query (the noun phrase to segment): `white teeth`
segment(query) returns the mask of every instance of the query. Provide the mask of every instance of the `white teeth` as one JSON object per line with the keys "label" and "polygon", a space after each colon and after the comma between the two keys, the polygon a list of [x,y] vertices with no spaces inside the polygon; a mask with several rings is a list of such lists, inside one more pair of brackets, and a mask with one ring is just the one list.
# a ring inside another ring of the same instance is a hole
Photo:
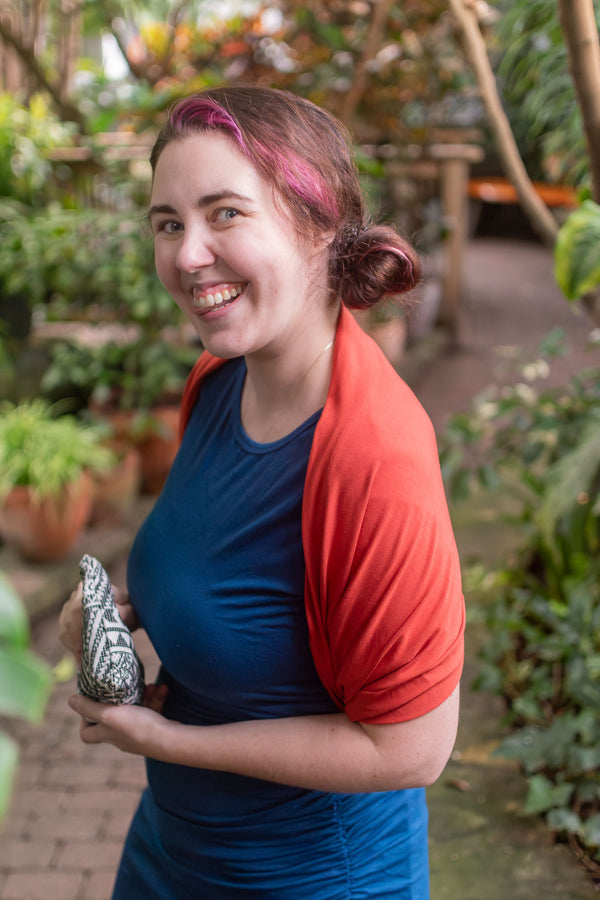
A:
{"label": "white teeth", "polygon": [[202,294],[193,293],[193,302],[194,306],[200,309],[208,309],[234,299],[242,293],[243,288],[239,286],[212,293]]}

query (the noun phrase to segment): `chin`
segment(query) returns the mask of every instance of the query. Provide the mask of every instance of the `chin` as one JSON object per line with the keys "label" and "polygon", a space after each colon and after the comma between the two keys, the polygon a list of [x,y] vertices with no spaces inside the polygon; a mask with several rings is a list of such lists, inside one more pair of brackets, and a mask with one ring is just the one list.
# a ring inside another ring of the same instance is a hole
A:
{"label": "chin", "polygon": [[245,355],[245,348],[233,345],[229,342],[225,340],[219,340],[213,336],[205,339],[206,336],[202,334],[200,329],[197,329],[202,345],[210,354],[216,357],[224,359],[232,359]]}

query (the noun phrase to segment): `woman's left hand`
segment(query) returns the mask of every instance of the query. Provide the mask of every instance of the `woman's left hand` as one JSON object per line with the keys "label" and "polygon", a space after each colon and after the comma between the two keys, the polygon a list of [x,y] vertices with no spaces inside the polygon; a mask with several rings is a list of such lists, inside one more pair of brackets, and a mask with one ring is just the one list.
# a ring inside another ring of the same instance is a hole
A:
{"label": "woman's left hand", "polygon": [[81,716],[80,736],[82,741],[89,744],[110,743],[122,751],[156,758],[160,758],[160,753],[165,741],[168,728],[174,724],[162,716],[161,712],[166,696],[167,688],[163,685],[147,685],[142,706],[105,704],[96,702],[77,694],[69,698],[69,706]]}

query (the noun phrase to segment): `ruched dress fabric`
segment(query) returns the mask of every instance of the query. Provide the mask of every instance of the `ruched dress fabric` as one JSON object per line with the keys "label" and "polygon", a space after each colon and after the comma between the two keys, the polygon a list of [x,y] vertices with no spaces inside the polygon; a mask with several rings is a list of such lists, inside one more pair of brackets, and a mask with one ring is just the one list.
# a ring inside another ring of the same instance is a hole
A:
{"label": "ruched dress fabric", "polygon": [[[164,715],[185,724],[210,725],[247,719],[333,713],[338,709],[318,678],[310,650],[304,600],[304,564],[301,536],[301,507],[306,470],[318,413],[282,441],[261,445],[250,440],[241,426],[239,411],[245,368],[244,360],[233,360],[208,377],[193,410],[167,484],[137,536],[129,559],[128,586],[133,604],[162,662],[161,677],[170,687]],[[148,783],[127,838],[112,900],[269,900],[354,900],[360,898],[424,900],[428,897],[427,812],[423,789],[365,794],[343,794],[306,790],[240,776],[147,760]]]}

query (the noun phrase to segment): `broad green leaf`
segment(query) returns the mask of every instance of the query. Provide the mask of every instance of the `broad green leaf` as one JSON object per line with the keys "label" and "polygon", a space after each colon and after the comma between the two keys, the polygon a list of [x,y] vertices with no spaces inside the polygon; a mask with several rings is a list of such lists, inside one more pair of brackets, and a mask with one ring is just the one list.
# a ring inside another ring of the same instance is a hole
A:
{"label": "broad green leaf", "polygon": [[17,745],[7,735],[0,733],[0,823],[7,810],[10,798],[14,774],[16,767],[18,755]]}
{"label": "broad green leaf", "polygon": [[530,777],[528,781],[529,789],[525,804],[525,811],[532,814],[545,812],[555,807],[563,807],[567,805],[573,792],[573,785],[567,783],[565,784],[556,785],[543,775],[537,774]]}
{"label": "broad green leaf", "polygon": [[570,810],[564,809],[551,809],[546,818],[547,825],[553,830],[558,832],[577,833],[581,830],[582,824],[578,815]]}
{"label": "broad green leaf", "polygon": [[587,200],[570,215],[559,231],[554,250],[554,273],[557,282],[567,299],[574,301],[600,284],[600,206],[591,200]]}
{"label": "broad green leaf", "polygon": [[[541,531],[550,543],[558,519],[571,509],[576,508],[582,497],[592,490],[594,481],[600,468],[600,420],[591,420],[583,427],[576,448],[565,454],[549,468],[546,474],[547,491],[537,517]],[[600,257],[600,243],[598,243],[598,252]]]}
{"label": "broad green leaf", "polygon": [[12,646],[23,647],[27,645],[29,637],[29,630],[26,612],[24,607],[14,588],[5,576],[0,571],[0,642],[5,641]]}
{"label": "broad green leaf", "polygon": [[15,716],[33,721],[41,720],[52,683],[51,671],[45,663],[26,650],[20,648],[0,647],[0,715]]}
{"label": "broad green leaf", "polygon": [[593,816],[585,822],[584,822],[582,830],[585,843],[589,845],[600,846],[600,814],[598,814]]}

